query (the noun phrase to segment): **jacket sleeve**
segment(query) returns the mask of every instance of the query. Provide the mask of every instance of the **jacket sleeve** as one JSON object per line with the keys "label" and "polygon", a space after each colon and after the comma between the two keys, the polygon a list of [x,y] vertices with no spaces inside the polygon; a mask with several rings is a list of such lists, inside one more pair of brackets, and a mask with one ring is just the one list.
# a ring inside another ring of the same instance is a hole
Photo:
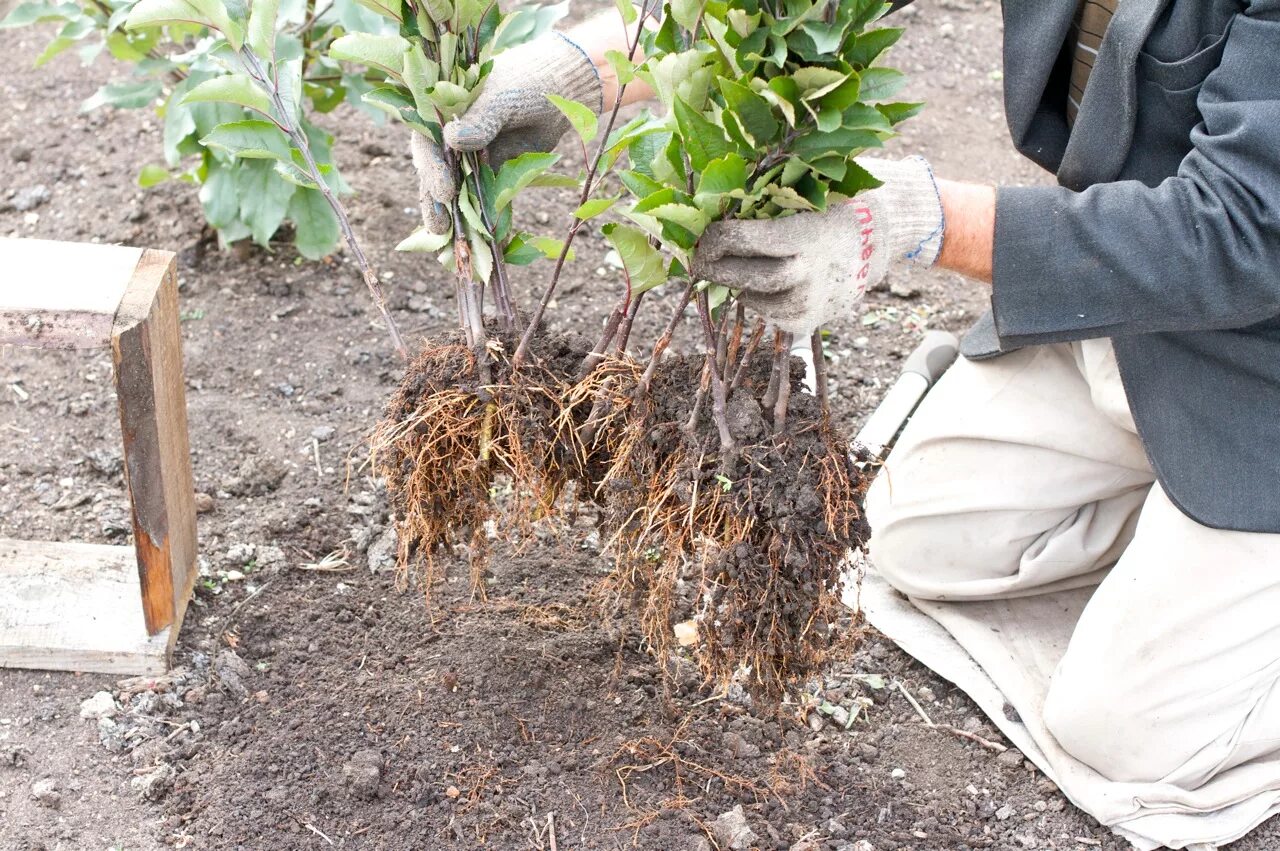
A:
{"label": "jacket sleeve", "polygon": [[1192,148],[1173,177],[1152,188],[1134,180],[1099,184],[1078,193],[1062,187],[1003,188],[997,192],[992,308],[1002,348],[1132,334],[1240,328],[1280,314],[1280,0],[1254,3],[1234,20],[1220,64],[1204,81],[1197,102],[1204,121],[1191,133]]}

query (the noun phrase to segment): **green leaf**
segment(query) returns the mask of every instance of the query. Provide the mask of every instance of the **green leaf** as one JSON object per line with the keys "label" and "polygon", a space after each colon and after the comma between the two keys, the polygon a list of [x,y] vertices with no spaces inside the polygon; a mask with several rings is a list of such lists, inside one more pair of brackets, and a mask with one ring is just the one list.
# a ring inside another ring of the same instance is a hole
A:
{"label": "green leaf", "polygon": [[207,27],[221,31],[233,50],[239,50],[242,44],[243,30],[239,24],[231,20],[226,8],[220,0],[140,0],[131,10],[124,25],[127,30],[150,26],[188,23]]}
{"label": "green leaf", "polygon": [[432,103],[428,94],[440,81],[441,69],[437,63],[427,58],[421,50],[411,49],[404,54],[403,79],[411,94],[419,115],[428,116],[432,114]]}
{"label": "green leaf", "polygon": [[559,188],[581,188],[583,177],[551,173],[544,173],[539,175],[526,185],[530,187]]}
{"label": "green leaf", "polygon": [[433,87],[428,97],[434,107],[439,110],[446,120],[450,119],[464,112],[469,105],[475,93],[460,85],[448,81],[442,80]]}
{"label": "green leaf", "polygon": [[886,100],[894,96],[902,87],[906,81],[905,75],[894,69],[882,67],[870,67],[861,73],[861,91],[860,96],[863,101]]}
{"label": "green leaf", "polygon": [[693,169],[697,171],[703,170],[710,161],[732,152],[732,147],[721,129],[681,100],[677,100],[674,105],[674,113],[680,130],[681,138]]}
{"label": "green leaf", "polygon": [[638,18],[638,13],[630,0],[616,0],[616,5],[622,18],[624,25],[632,25]]}
{"label": "green leaf", "polygon": [[249,226],[254,242],[265,247],[283,222],[294,193],[310,190],[300,190],[293,184],[284,180],[276,173],[273,163],[263,160],[251,160],[238,164],[234,170],[239,198],[239,219]]}
{"label": "green leaf", "polygon": [[179,103],[186,104],[201,102],[221,102],[237,104],[269,116],[271,112],[271,103],[267,94],[255,84],[251,78],[244,74],[228,74],[209,79],[192,88]]}
{"label": "green leaf", "polygon": [[814,132],[801,137],[791,146],[792,152],[805,159],[811,159],[830,154],[838,154],[844,156],[851,156],[867,148],[882,147],[882,142],[879,135],[873,131],[843,128],[829,133]]}
{"label": "green leaf", "polygon": [[649,176],[634,170],[625,170],[620,173],[619,177],[624,186],[637,198],[645,198],[663,189],[662,185]]}
{"label": "green leaf", "polygon": [[438,141],[438,125],[426,122],[418,111],[410,93],[398,86],[388,85],[376,88],[364,93],[361,97],[362,101],[431,136]]}
{"label": "green leaf", "polygon": [[494,262],[491,247],[483,235],[483,229],[475,229],[467,227],[467,236],[471,249],[472,273],[475,280],[480,283],[487,284],[491,278],[494,266]]}
{"label": "green leaf", "polygon": [[[536,247],[549,259],[557,259],[564,248],[564,244],[562,240],[550,237],[542,236],[535,236],[528,240],[529,244]],[[575,258],[575,253],[571,248],[566,257],[566,261],[572,262]]]}
{"label": "green leaf", "polygon": [[602,226],[602,231],[621,259],[632,296],[637,295],[665,283],[667,279],[666,263],[661,253],[651,245],[647,234],[640,229],[624,224],[610,223]]}
{"label": "green leaf", "polygon": [[802,99],[813,99],[833,90],[847,79],[848,75],[832,69],[823,67],[811,66],[796,69],[790,76],[795,83]]}
{"label": "green leaf", "polygon": [[135,82],[121,83],[112,83],[102,87],[97,92],[82,103],[80,109],[82,113],[91,111],[102,106],[110,106],[123,109],[142,108],[150,105],[159,97],[163,90],[163,84],[156,79]]}
{"label": "green leaf", "polygon": [[557,22],[564,18],[569,12],[569,0],[563,2],[552,4],[531,3],[517,7],[505,15],[493,39],[493,49],[495,53],[529,41],[551,30]]}
{"label": "green leaf", "polygon": [[697,195],[708,194],[721,195],[745,189],[748,177],[746,162],[741,156],[735,153],[730,153],[709,163],[702,171],[697,188]]}
{"label": "green leaf", "polygon": [[225,151],[235,157],[248,158],[267,158],[290,162],[290,148],[288,140],[284,133],[272,123],[259,120],[244,120],[222,124],[200,140],[203,146]]}
{"label": "green leaf", "polygon": [[137,183],[140,188],[149,188],[164,182],[170,178],[169,170],[165,166],[158,164],[148,164],[141,169],[137,178]]}
{"label": "green leaf", "polygon": [[246,39],[252,51],[260,57],[267,58],[275,54],[276,23],[280,0],[251,0]]}
{"label": "green leaf", "polygon": [[679,25],[687,31],[693,31],[701,14],[705,0],[667,0],[671,15]]}
{"label": "green leaf", "polygon": [[850,159],[847,163],[846,175],[840,180],[832,183],[831,190],[847,197],[853,197],[862,191],[879,187],[882,183],[854,160]]}
{"label": "green leaf", "polygon": [[774,116],[772,108],[767,100],[746,86],[723,77],[719,82],[719,87],[727,105],[735,114],[741,126],[752,138],[758,146],[764,146],[773,141],[781,129],[781,125]]}
{"label": "green leaf", "polygon": [[678,225],[691,233],[696,237],[701,235],[709,222],[708,217],[698,208],[677,203],[671,203],[658,206],[647,211],[648,215],[665,222],[669,222]]}
{"label": "green leaf", "polygon": [[381,70],[399,79],[403,73],[405,53],[412,48],[409,42],[397,35],[378,35],[357,32],[341,36],[330,45],[329,54],[334,59],[351,61]]}
{"label": "green leaf", "polygon": [[551,166],[558,161],[559,156],[553,153],[529,152],[513,158],[504,163],[496,175],[494,196],[492,202],[495,211],[499,211],[508,206],[519,192],[541,176]]}
{"label": "green leaf", "polygon": [[453,233],[433,233],[427,228],[419,228],[402,240],[396,247],[396,251],[426,251],[435,252],[453,242]]}
{"label": "green leaf", "polygon": [[[626,54],[618,50],[609,50],[605,52],[604,57],[613,70],[617,80],[617,85],[626,85],[636,78],[636,65]],[[633,8],[628,0],[618,0],[629,8]]]}
{"label": "green leaf", "polygon": [[374,12],[379,15],[392,19],[403,24],[404,19],[402,15],[402,3],[397,0],[355,0],[359,5]]}
{"label": "green leaf", "polygon": [[854,66],[864,68],[871,65],[884,51],[898,41],[903,32],[902,28],[879,28],[859,35],[850,42],[843,55],[844,60]]}
{"label": "green leaf", "polygon": [[295,245],[300,254],[308,259],[317,260],[331,253],[336,246],[339,236],[338,223],[332,209],[318,190],[302,189],[294,193],[288,207],[287,216],[295,225]]}
{"label": "green leaf", "polygon": [[573,215],[579,219],[585,221],[595,217],[605,212],[609,209],[616,203],[620,196],[611,196],[613,197],[589,199],[581,205],[575,210]]}
{"label": "green leaf", "polygon": [[596,136],[598,132],[598,118],[590,108],[578,102],[569,100],[554,94],[546,94],[546,98],[563,113],[584,144],[589,144]]}
{"label": "green leaf", "polygon": [[924,103],[912,103],[896,102],[876,105],[876,109],[881,112],[892,126],[897,124],[920,113],[924,106]]}
{"label": "green leaf", "polygon": [[206,220],[213,228],[220,229],[230,226],[237,221],[239,205],[231,168],[215,161],[210,161],[207,173],[199,191],[199,197]]}
{"label": "green leaf", "polygon": [[51,3],[38,0],[28,0],[15,7],[0,23],[0,29],[6,29],[53,21],[64,21],[83,14],[76,3]]}

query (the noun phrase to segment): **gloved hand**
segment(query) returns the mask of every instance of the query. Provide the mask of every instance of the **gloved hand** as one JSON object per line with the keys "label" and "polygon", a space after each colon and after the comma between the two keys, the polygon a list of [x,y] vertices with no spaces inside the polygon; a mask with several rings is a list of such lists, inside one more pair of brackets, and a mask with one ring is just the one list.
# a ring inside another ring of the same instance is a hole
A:
{"label": "gloved hand", "polygon": [[740,299],[781,330],[806,337],[827,320],[852,312],[867,290],[885,278],[890,262],[906,259],[931,267],[942,245],[943,217],[939,192],[927,161],[917,156],[897,161],[861,157],[856,161],[884,184],[823,212],[805,212],[773,220],[727,220],[711,224],[701,236],[692,259],[694,277],[740,290]]}
{"label": "gloved hand", "polygon": [[[547,93],[583,103],[598,113],[603,109],[601,79],[587,54],[579,46],[560,33],[553,32],[498,54],[480,92],[466,112],[443,127],[444,144],[462,153],[488,149],[490,167],[498,169],[504,161],[526,152],[551,150],[570,127],[569,121],[546,97]],[[441,147],[425,136],[414,131],[411,142],[412,158],[420,180],[420,202],[424,224],[434,232],[442,233],[449,227],[448,205],[457,193],[451,170],[447,168]]]}

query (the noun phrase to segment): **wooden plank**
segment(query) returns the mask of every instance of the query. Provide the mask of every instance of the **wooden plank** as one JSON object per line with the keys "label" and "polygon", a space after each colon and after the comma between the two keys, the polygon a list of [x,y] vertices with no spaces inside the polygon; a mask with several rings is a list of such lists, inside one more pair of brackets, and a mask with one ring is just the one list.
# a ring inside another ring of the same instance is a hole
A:
{"label": "wooden plank", "polygon": [[143,253],[142,249],[118,246],[25,239],[0,239],[0,343],[43,348],[105,348],[109,344],[117,309]]}
{"label": "wooden plank", "polygon": [[148,636],[140,605],[134,553],[130,547],[83,544],[32,542],[0,539],[0,666],[107,673],[126,675],[163,673],[168,668],[171,639],[177,632],[167,631]]}
{"label": "wooden plank", "polygon": [[143,610],[148,631],[153,635],[170,626],[177,631],[196,577],[196,533],[193,480],[190,459],[179,322],[175,257],[171,252],[145,251],[116,315],[111,344],[123,438],[125,471],[130,493]]}

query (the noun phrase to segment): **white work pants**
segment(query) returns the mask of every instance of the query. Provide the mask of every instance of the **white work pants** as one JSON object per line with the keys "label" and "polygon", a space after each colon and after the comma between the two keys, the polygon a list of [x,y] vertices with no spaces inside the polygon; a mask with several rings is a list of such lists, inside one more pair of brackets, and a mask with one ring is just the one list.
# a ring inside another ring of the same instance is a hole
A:
{"label": "white work pants", "polygon": [[1191,791],[1233,768],[1240,774],[1239,798],[1280,784],[1280,535],[1215,530],[1196,523],[1174,506],[1155,479],[1133,423],[1108,341],[1031,347],[987,362],[958,361],[924,400],[868,495],[872,564],[890,584],[914,599],[937,601],[999,600],[1097,584],[1049,685],[1043,724],[1067,753],[1112,781],[1168,784]]}

